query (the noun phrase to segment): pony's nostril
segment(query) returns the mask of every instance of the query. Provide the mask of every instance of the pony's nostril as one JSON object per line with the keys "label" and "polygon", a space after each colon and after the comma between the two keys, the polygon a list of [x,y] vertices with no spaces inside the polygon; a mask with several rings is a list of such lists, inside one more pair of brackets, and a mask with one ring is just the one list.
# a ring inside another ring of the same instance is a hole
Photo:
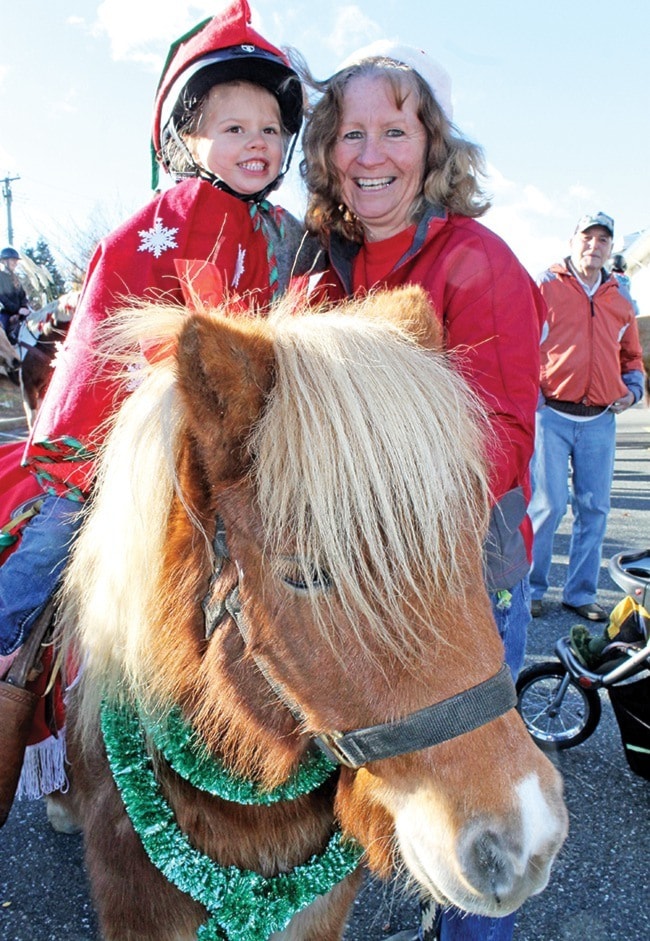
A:
{"label": "pony's nostril", "polygon": [[505,848],[501,839],[494,831],[488,830],[477,831],[472,827],[473,832],[466,834],[459,848],[459,860],[465,877],[475,890],[493,899],[498,904],[511,893],[514,881],[514,870],[511,853]]}

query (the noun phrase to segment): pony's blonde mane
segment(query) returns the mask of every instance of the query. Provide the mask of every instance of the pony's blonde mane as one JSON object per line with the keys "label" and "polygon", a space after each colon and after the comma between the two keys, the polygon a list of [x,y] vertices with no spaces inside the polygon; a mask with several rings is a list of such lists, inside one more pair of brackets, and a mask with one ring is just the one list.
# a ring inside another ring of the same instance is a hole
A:
{"label": "pony's blonde mane", "polygon": [[186,309],[141,304],[123,311],[107,327],[98,353],[103,362],[109,356],[124,367],[126,385],[134,387],[109,425],[106,440],[100,454],[93,498],[66,572],[60,598],[62,623],[74,648],[78,649],[88,681],[84,683],[85,720],[89,720],[101,695],[136,690],[145,681],[143,667],[149,659],[152,624],[159,601],[160,578],[170,507],[177,488],[176,467],[184,420],[175,386],[174,360],[167,358],[148,366],[139,349],[139,341],[163,342],[176,339],[187,315]]}
{"label": "pony's blonde mane", "polygon": [[[338,311],[296,317],[292,303],[280,306],[269,321],[277,362],[277,382],[250,441],[251,469],[265,532],[265,551],[281,574],[284,565],[299,566],[308,585],[316,570],[327,574],[332,589],[312,592],[316,620],[327,629],[327,599],[339,598],[351,630],[364,621],[365,638],[388,644],[397,657],[422,639],[422,624],[432,597],[460,593],[465,586],[468,556],[479,559],[487,525],[488,501],[484,458],[484,417],[473,395],[441,354],[423,351],[410,334],[378,316],[362,319],[353,303]],[[180,441],[186,428],[171,358],[142,369],[142,380],[120,409],[102,454],[95,495],[68,569],[63,594],[68,616],[77,623],[75,639],[96,695],[120,690],[146,699],[147,675],[169,513],[177,487],[176,470]],[[122,333],[131,342],[140,335],[162,341],[177,335],[188,312],[142,306],[124,315]],[[207,540],[197,524],[196,552],[208,552]]]}
{"label": "pony's blonde mane", "polygon": [[[421,620],[431,623],[430,601],[435,595],[458,596],[466,589],[468,554],[479,559],[489,511],[484,459],[486,420],[480,405],[443,354],[422,349],[412,334],[374,311],[371,319],[362,316],[363,301],[347,303],[339,312],[296,318],[279,314],[273,320],[278,383],[251,440],[255,482],[269,554],[281,572],[284,565],[301,568],[301,581],[313,585],[315,573],[323,573],[349,616],[344,630],[356,629],[361,616],[369,623],[370,633],[401,658],[422,639]],[[312,591],[317,616],[333,593]]]}

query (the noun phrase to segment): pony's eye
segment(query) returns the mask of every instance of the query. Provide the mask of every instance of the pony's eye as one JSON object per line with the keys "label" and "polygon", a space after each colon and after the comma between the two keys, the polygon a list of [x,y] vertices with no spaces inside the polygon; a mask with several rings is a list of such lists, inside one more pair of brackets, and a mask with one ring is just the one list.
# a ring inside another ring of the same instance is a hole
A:
{"label": "pony's eye", "polygon": [[280,576],[283,582],[290,587],[298,591],[320,591],[327,590],[331,585],[331,577],[327,571],[320,569],[315,565],[307,566],[302,566],[294,562],[290,563],[286,563],[281,569]]}

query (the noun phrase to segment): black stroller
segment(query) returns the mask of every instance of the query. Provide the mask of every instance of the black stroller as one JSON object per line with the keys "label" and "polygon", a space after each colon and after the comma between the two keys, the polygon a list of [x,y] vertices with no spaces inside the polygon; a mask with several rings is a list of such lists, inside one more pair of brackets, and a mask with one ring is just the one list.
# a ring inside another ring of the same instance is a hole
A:
{"label": "black stroller", "polygon": [[586,627],[578,625],[556,643],[555,650],[558,659],[535,664],[523,670],[517,679],[518,709],[530,733],[540,748],[545,751],[571,748],[585,741],[597,727],[601,714],[600,689],[607,689],[619,727],[628,763],[633,772],[650,780],[650,548],[639,552],[622,552],[609,560],[610,576],[626,593],[626,597],[612,610],[609,623],[600,637],[592,637]]}

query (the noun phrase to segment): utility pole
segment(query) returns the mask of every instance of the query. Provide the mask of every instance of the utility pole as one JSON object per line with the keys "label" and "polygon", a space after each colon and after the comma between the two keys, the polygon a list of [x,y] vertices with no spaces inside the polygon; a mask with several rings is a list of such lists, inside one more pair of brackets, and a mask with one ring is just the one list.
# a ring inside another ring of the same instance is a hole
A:
{"label": "utility pole", "polygon": [[3,183],[2,194],[6,202],[7,226],[7,238],[9,246],[13,245],[13,230],[11,212],[12,194],[11,187],[11,183],[21,178],[19,176],[11,177],[7,176],[0,181]]}

